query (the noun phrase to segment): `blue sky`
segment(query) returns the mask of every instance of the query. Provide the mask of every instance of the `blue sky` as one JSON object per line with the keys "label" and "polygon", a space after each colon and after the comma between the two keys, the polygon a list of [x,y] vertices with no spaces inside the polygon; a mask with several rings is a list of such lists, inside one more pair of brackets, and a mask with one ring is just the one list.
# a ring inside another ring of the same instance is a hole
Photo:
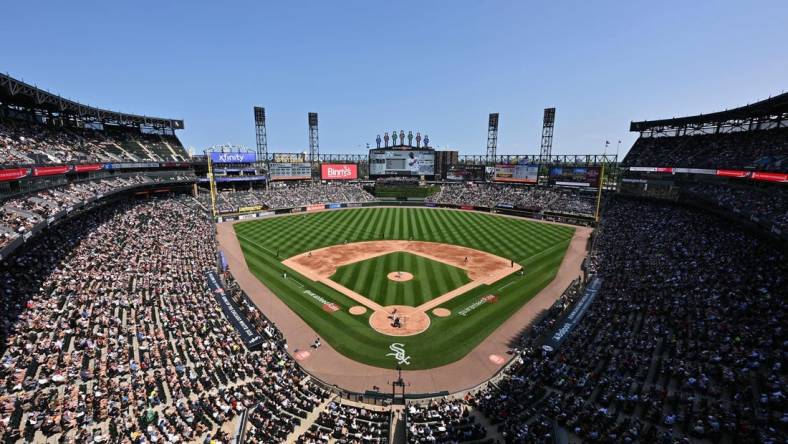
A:
{"label": "blue sky", "polygon": [[788,1],[613,2],[373,1],[224,2],[176,1],[99,2],[6,2],[3,6],[3,46],[0,52],[0,70],[82,103],[126,112],[185,119],[186,129],[178,134],[185,145],[201,149],[214,144],[231,142],[254,147],[253,105],[266,106],[270,151],[293,152],[307,148],[307,112],[319,112],[321,153],[358,153],[379,134],[392,129],[428,133],[433,145],[475,155],[485,151],[487,114],[501,113],[498,153],[527,154],[538,153],[543,107],[557,107],[554,153],[602,153],[605,140],[622,140],[622,155],[636,137],[627,131],[630,121],[709,112],[745,104],[783,92],[788,86]]}

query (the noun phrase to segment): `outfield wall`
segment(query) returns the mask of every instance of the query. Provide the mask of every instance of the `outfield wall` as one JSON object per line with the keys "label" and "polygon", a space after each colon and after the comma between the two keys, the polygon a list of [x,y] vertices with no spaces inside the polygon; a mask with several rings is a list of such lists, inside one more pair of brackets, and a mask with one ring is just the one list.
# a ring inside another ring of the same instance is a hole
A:
{"label": "outfield wall", "polygon": [[592,216],[551,213],[543,214],[538,212],[503,206],[498,206],[493,208],[465,205],[441,204],[410,201],[388,200],[377,200],[372,202],[356,203],[351,202],[333,203],[323,203],[305,206],[287,208],[271,209],[241,214],[223,215],[214,218],[217,223],[263,218],[277,215],[354,208],[377,207],[415,207],[438,208],[494,213],[520,217],[537,220],[542,220],[582,226],[594,226],[595,222]]}

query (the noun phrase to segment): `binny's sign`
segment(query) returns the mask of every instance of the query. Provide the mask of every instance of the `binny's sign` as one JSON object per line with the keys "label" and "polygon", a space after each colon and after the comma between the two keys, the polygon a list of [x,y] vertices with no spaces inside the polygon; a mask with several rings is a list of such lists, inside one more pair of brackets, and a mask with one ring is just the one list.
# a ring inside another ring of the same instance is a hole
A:
{"label": "binny's sign", "polygon": [[354,180],[358,178],[358,166],[355,164],[321,164],[321,180]]}

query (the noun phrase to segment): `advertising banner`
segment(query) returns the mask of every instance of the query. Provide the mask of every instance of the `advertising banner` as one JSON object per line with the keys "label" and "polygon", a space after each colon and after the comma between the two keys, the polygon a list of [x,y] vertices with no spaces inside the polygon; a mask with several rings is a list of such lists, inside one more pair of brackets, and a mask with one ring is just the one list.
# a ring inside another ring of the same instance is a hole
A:
{"label": "advertising banner", "polygon": [[590,167],[551,167],[549,171],[549,181],[550,185],[578,187],[599,187],[600,167],[592,166]]}
{"label": "advertising banner", "polygon": [[[233,182],[256,181],[262,181],[266,180],[266,175],[249,175],[247,176],[219,176],[215,177],[214,181],[218,183],[223,182]],[[199,182],[209,182],[208,178],[202,177],[197,180]]]}
{"label": "advertising banner", "polygon": [[313,204],[315,205],[310,205],[306,207],[305,207],[307,212],[310,212],[322,210],[326,209],[324,204]]}
{"label": "advertising banner", "polygon": [[160,163],[154,162],[126,162],[124,163],[108,163],[104,165],[104,168],[109,170],[112,169],[125,169],[148,168],[158,168]]}
{"label": "advertising banner", "polygon": [[446,180],[455,181],[481,181],[485,180],[485,171],[486,167],[483,165],[451,165],[446,173]]}
{"label": "advertising banner", "polygon": [[70,166],[52,166],[48,167],[33,167],[33,176],[37,177],[42,176],[59,175],[64,174],[70,170]]}
{"label": "advertising banner", "polygon": [[353,180],[358,179],[358,168],[357,164],[321,164],[321,180]]}
{"label": "advertising banner", "polygon": [[75,167],[75,171],[79,173],[82,172],[89,172],[98,171],[104,168],[102,164],[86,164],[84,165],[76,165]]}
{"label": "advertising banner", "polygon": [[788,181],[788,174],[784,173],[761,172],[755,171],[721,169],[717,170],[711,169],[672,167],[630,167],[628,171],[639,172],[676,173],[699,174],[742,179],[748,178],[754,180],[776,182],[784,183]]}
{"label": "advertising banner", "polygon": [[14,168],[12,169],[4,169],[0,170],[0,182],[4,181],[8,181],[17,180],[24,177],[28,175],[30,169],[22,168]]}
{"label": "advertising banner", "polygon": [[306,163],[306,155],[303,153],[274,153],[274,163]]}
{"label": "advertising banner", "polygon": [[508,164],[495,165],[494,181],[499,182],[527,183],[536,184],[538,179],[538,165],[530,164],[516,164],[514,165]]}
{"label": "advertising banner", "polygon": [[211,152],[211,161],[214,163],[254,163],[256,160],[256,153],[245,153],[237,152],[225,153],[221,153]]}
{"label": "advertising banner", "polygon": [[260,344],[264,339],[239,309],[235,301],[226,294],[221,282],[215,272],[211,271],[206,273],[207,282],[212,295],[213,295],[220,306],[225,316],[238,332],[247,347],[252,348]]}
{"label": "advertising banner", "polygon": [[717,171],[717,176],[727,177],[742,178],[748,177],[750,174],[750,172],[738,170],[729,170],[721,169]]}
{"label": "advertising banner", "polygon": [[269,174],[271,180],[300,180],[311,179],[311,163],[274,163],[270,165]]}
{"label": "advertising banner", "polygon": [[583,295],[576,303],[568,315],[562,320],[561,320],[551,336],[545,340],[545,345],[551,346],[553,350],[557,349],[560,345],[568,336],[571,332],[578,324],[587,310],[593,302],[597,295],[602,283],[601,279],[592,279],[586,288]]}
{"label": "advertising banner", "polygon": [[434,151],[414,150],[380,150],[374,149],[369,151],[369,176],[434,176],[434,171],[435,155]]}
{"label": "advertising banner", "polygon": [[788,182],[788,174],[784,173],[755,172],[752,175],[752,179],[757,180],[764,181],[785,183]]}
{"label": "advertising banner", "polygon": [[690,168],[668,168],[673,171],[671,172],[678,173],[698,174],[715,175],[717,170],[708,169]]}

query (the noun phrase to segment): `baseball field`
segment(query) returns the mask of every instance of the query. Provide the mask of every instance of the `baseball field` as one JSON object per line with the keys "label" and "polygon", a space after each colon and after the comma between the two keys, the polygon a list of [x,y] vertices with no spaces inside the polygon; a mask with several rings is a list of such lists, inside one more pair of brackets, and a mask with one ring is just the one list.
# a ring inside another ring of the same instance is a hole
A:
{"label": "baseball field", "polygon": [[571,227],[481,213],[423,208],[367,208],[300,214],[235,223],[234,228],[248,268],[254,275],[339,352],[355,361],[383,368],[392,368],[399,364],[407,370],[427,369],[447,364],[463,357],[542,289],[554,278],[575,230]]}

